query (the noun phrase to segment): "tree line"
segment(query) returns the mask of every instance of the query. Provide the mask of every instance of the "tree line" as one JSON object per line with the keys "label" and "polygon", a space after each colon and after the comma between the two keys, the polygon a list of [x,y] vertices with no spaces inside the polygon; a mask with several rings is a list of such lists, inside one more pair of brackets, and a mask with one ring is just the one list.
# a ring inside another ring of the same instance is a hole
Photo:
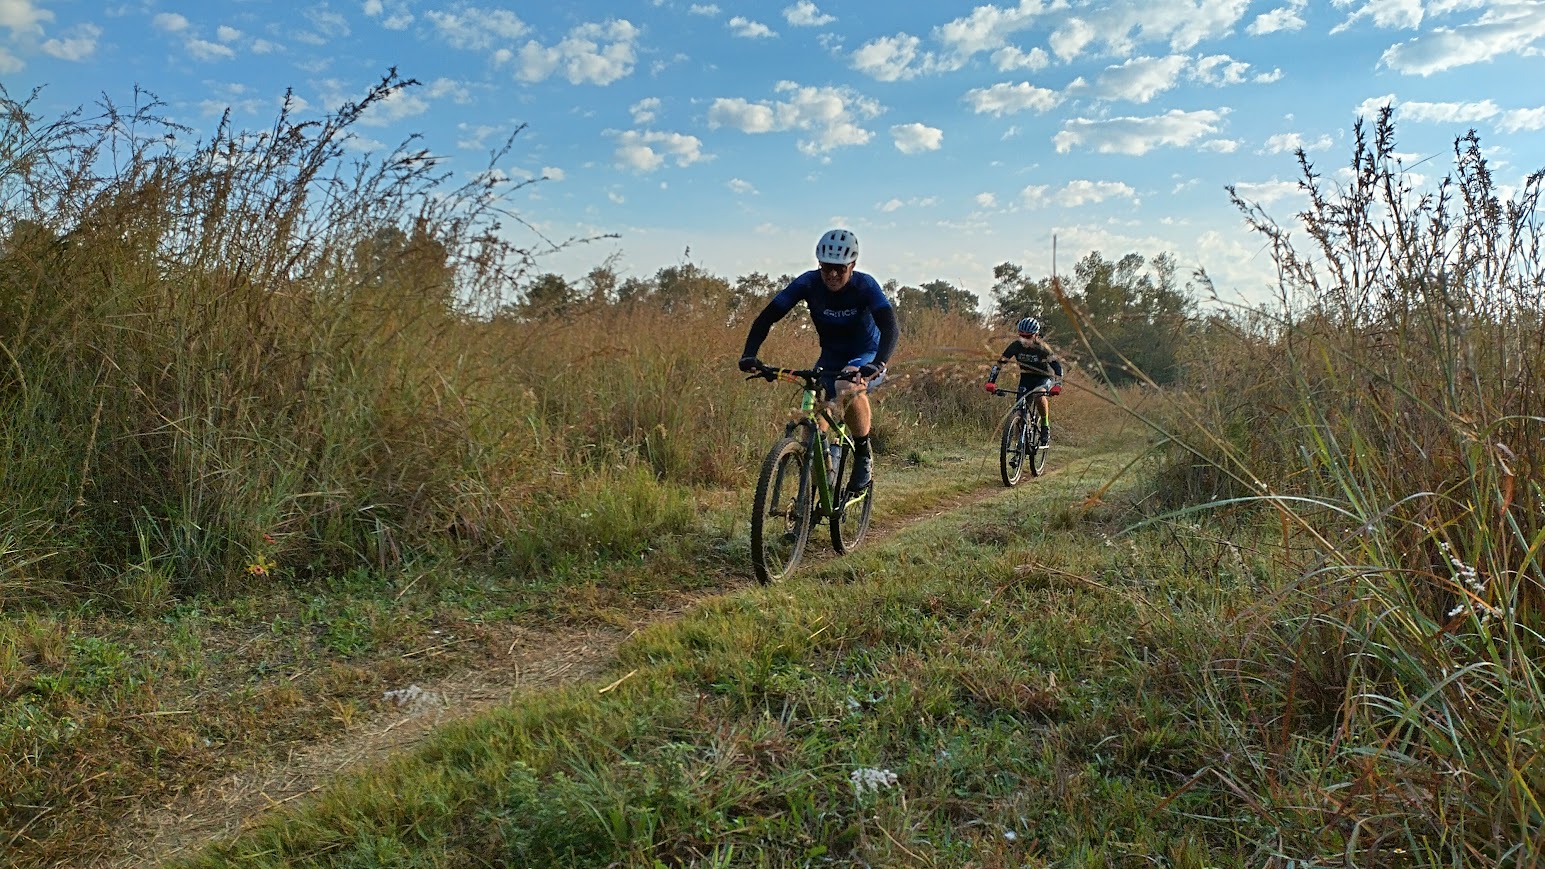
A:
{"label": "tree line", "polygon": [[[1021,317],[1036,316],[1052,344],[1100,379],[1119,385],[1145,380],[1167,385],[1179,377],[1183,348],[1196,327],[1196,303],[1190,289],[1179,282],[1174,257],[1167,253],[1148,258],[1132,252],[1113,262],[1094,250],[1077,262],[1070,277],[1031,277],[1021,265],[1005,261],[994,268],[994,283],[986,299],[940,278],[914,287],[890,278],[881,285],[901,313],[902,330],[906,330],[906,312],[930,311],[967,317],[1010,330]],[[795,277],[754,272],[729,281],[691,262],[660,268],[651,277],[620,276],[615,257],[595,267],[576,282],[551,272],[538,275],[500,315],[522,319],[563,318],[586,306],[647,304],[672,311],[709,305],[733,314],[754,312]]]}

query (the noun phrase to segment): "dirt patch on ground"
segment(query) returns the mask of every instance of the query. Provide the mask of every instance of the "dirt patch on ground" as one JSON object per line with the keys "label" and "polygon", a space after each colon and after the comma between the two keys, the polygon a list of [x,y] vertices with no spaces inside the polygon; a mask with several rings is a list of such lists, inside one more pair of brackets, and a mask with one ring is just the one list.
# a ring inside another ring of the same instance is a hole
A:
{"label": "dirt patch on ground", "polygon": [[[619,645],[639,629],[678,617],[706,599],[744,587],[749,582],[727,580],[723,586],[701,590],[664,608],[631,613],[628,627],[534,630],[508,625],[491,648],[505,648],[507,653],[487,655],[478,669],[467,669],[424,684],[406,685],[386,693],[378,711],[362,717],[336,738],[291,753],[285,760],[231,775],[190,790],[170,806],[144,806],[122,823],[116,853],[89,865],[107,867],[142,867],[193,854],[211,843],[227,839],[255,824],[272,810],[314,794],[339,775],[413,747],[439,726],[478,714],[528,691],[598,678],[614,662]],[[984,485],[936,503],[912,515],[876,518],[865,545],[908,527],[1003,493],[1000,485]],[[812,544],[803,563],[812,564],[834,557],[829,548]]]}

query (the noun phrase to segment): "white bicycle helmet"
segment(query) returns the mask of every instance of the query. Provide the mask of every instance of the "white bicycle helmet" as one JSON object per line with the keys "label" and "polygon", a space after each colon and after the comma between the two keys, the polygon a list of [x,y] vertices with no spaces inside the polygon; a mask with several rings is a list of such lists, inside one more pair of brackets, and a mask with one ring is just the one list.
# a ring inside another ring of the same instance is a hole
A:
{"label": "white bicycle helmet", "polygon": [[856,237],[852,232],[844,229],[831,229],[822,236],[816,247],[816,255],[818,262],[826,264],[849,265],[855,263],[858,257],[858,245]]}
{"label": "white bicycle helmet", "polygon": [[1041,326],[1038,320],[1032,317],[1026,317],[1019,321],[1017,328],[1018,332],[1022,335],[1040,334],[1041,330]]}

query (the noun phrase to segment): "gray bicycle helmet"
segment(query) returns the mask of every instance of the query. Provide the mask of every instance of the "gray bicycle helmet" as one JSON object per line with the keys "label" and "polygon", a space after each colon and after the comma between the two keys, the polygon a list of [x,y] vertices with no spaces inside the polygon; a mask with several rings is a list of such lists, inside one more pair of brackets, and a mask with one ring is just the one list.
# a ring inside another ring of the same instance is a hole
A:
{"label": "gray bicycle helmet", "polygon": [[831,229],[822,236],[816,247],[816,255],[818,262],[826,264],[847,265],[855,263],[858,257],[858,243],[855,235],[846,229]]}

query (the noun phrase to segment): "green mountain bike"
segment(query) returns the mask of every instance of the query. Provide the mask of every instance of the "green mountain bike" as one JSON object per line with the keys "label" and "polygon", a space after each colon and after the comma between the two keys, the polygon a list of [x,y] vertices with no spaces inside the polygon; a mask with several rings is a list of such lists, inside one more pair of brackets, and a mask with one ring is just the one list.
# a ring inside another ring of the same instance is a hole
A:
{"label": "green mountain bike", "polygon": [[[829,524],[833,548],[840,554],[852,551],[862,540],[869,526],[873,504],[873,479],[859,491],[848,491],[856,461],[853,440],[844,422],[832,415],[822,377],[828,373],[818,368],[798,370],[765,366],[747,378],[791,382],[802,386],[800,407],[792,412],[781,437],[766,455],[756,484],[750,528],[753,569],[759,582],[769,584],[790,576],[800,560],[813,527],[824,521]],[[839,379],[851,379],[852,375],[838,374]]]}
{"label": "green mountain bike", "polygon": [[1033,389],[1020,396],[1015,390],[995,389],[994,395],[1015,397],[1016,401],[1003,422],[1000,449],[1000,472],[1003,485],[1013,487],[1022,477],[1024,468],[1028,465],[1032,476],[1039,476],[1045,471],[1048,447],[1040,443],[1039,432],[1042,423],[1049,425],[1049,415],[1043,420],[1036,406],[1035,397],[1051,394],[1045,389]]}

